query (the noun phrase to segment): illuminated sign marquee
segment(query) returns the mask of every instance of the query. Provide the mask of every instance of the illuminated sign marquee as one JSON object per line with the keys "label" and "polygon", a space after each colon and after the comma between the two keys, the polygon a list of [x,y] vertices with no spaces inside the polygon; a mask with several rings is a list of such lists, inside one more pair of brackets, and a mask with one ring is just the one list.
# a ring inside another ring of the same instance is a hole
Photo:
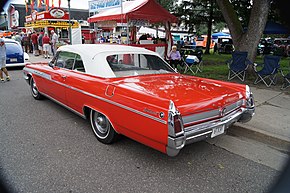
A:
{"label": "illuminated sign marquee", "polygon": [[123,0],[92,0],[94,1],[89,1],[89,12],[96,12],[102,9],[106,9],[116,7],[120,7],[122,2],[121,1]]}
{"label": "illuminated sign marquee", "polygon": [[[25,27],[45,27],[49,26],[58,27],[69,27],[69,21],[60,21],[44,20],[40,20],[38,21],[33,21],[25,24]],[[72,21],[71,22],[71,26],[74,28],[78,28],[79,26],[78,22]]]}

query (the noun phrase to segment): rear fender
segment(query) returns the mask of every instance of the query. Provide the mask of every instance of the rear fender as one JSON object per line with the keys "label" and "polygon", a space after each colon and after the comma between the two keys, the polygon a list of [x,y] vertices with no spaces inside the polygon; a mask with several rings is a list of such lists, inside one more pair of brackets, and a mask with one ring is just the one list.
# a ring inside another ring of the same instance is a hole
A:
{"label": "rear fender", "polygon": [[94,107],[89,105],[84,105],[83,109],[83,113],[88,120],[89,120],[90,116],[89,118],[90,114],[90,111],[93,110],[97,112],[101,113],[106,116],[112,126],[117,133],[119,133],[118,130],[113,123],[110,118],[109,113],[99,109],[98,107]]}

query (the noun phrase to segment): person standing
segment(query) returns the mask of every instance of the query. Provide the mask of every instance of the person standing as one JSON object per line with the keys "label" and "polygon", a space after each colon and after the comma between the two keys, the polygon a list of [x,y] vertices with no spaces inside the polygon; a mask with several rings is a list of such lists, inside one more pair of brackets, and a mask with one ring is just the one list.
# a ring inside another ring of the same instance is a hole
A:
{"label": "person standing", "polygon": [[49,57],[50,45],[50,38],[49,38],[47,33],[45,33],[43,39],[42,37],[43,49],[44,58],[46,59],[47,58],[51,58]]}
{"label": "person standing", "polygon": [[18,32],[16,32],[15,39],[15,40],[21,44],[21,41],[22,39]]}
{"label": "person standing", "polygon": [[9,81],[10,81],[10,76],[9,78],[8,72],[6,68],[6,48],[5,44],[4,39],[0,38],[0,78],[1,82],[4,82],[3,71],[6,76],[6,80]]}
{"label": "person standing", "polygon": [[14,40],[15,40],[15,37],[13,33],[11,35],[11,39]]}
{"label": "person standing", "polygon": [[37,41],[38,41],[38,45],[39,53],[41,56],[43,53],[43,44],[42,40],[43,38],[43,32],[42,29],[39,35]]}
{"label": "person standing", "polygon": [[22,39],[23,50],[27,53],[30,51],[29,48],[29,39],[27,35],[28,34],[24,34],[23,38]]}
{"label": "person standing", "polygon": [[27,35],[28,39],[29,53],[33,53],[33,48],[31,38],[31,32],[30,30],[27,34],[29,35]]}
{"label": "person standing", "polygon": [[37,35],[35,31],[34,30],[31,36],[32,45],[33,49],[33,54],[36,56],[40,55],[38,53],[38,39]]}
{"label": "person standing", "polygon": [[51,30],[51,36],[52,50],[53,55],[57,54],[56,53],[56,49],[57,50],[56,44],[58,41],[58,35],[53,31],[55,30]]}
{"label": "person standing", "polygon": [[192,44],[192,49],[196,49],[196,37],[193,37]]}

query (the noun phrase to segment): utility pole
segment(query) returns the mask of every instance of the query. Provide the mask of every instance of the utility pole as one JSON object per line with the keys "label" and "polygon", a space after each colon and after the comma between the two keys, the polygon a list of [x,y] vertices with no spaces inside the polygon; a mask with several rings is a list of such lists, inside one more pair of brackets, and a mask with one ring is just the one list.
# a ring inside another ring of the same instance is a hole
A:
{"label": "utility pole", "polygon": [[68,4],[69,14],[69,35],[70,45],[72,45],[72,32],[71,29],[72,31],[71,22],[71,17],[70,4],[70,0],[68,0]]}

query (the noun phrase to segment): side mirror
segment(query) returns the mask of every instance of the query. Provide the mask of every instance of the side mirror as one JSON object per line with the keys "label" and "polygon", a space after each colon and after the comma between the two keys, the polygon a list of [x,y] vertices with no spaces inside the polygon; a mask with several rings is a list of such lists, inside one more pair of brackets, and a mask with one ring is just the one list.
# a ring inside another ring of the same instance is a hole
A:
{"label": "side mirror", "polygon": [[54,65],[51,60],[48,65],[52,68],[54,68]]}

